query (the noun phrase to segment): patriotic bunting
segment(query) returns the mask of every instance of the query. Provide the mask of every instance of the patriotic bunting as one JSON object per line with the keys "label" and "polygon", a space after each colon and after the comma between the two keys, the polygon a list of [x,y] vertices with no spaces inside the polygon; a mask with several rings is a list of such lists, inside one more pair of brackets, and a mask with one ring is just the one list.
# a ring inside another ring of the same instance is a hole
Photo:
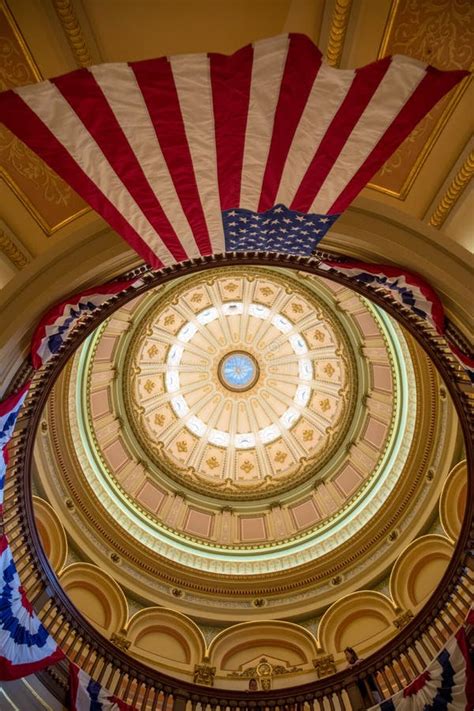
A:
{"label": "patriotic bunting", "polygon": [[465,631],[461,628],[423,673],[404,689],[385,701],[372,707],[371,711],[472,711],[474,707],[474,676]]}
{"label": "patriotic bunting", "polygon": [[129,287],[137,288],[143,284],[142,278],[133,280],[116,282],[95,287],[70,297],[47,312],[37,327],[32,340],[31,355],[33,366],[36,370],[46,363],[57,352],[84,315],[92,312],[99,306],[104,304],[108,299]]}
{"label": "patriotic bunting", "polygon": [[359,69],[340,70],[326,65],[318,48],[305,35],[291,34],[254,42],[229,56],[217,54],[186,55],[127,63],[105,64],[87,68],[31,86],[19,87],[0,94],[0,120],[65,180],[154,268],[209,254],[253,249],[307,254],[418,123],[444,95],[469,73],[462,71],[443,72],[404,56],[386,57]]}
{"label": "patriotic bunting", "polygon": [[6,536],[0,537],[0,681],[13,680],[29,675],[61,660],[65,656],[35,614],[23,590],[11,553]]}
{"label": "patriotic bunting", "polygon": [[28,383],[16,393],[10,396],[0,403],[0,516],[3,516],[3,502],[5,478],[8,461],[8,453],[7,449],[9,440],[11,439],[20,409],[27,395],[30,384]]}
{"label": "patriotic bunting", "polygon": [[332,269],[361,283],[383,288],[394,297],[397,302],[409,308],[415,314],[429,323],[437,333],[444,336],[452,352],[470,379],[474,384],[474,359],[464,353],[455,345],[446,338],[445,327],[445,315],[442,303],[438,295],[433,289],[421,276],[398,267],[381,264],[371,264],[352,260],[344,262],[334,262],[326,260],[320,262],[320,268],[328,270]]}
{"label": "patriotic bunting", "polygon": [[125,703],[119,699],[93,679],[76,665],[70,662],[70,707],[71,711],[134,711],[133,707]]}

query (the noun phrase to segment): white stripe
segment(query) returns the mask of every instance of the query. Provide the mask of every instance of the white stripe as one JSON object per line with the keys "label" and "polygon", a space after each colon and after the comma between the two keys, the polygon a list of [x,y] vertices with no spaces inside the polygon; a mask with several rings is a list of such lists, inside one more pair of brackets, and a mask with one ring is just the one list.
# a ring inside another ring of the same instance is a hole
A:
{"label": "white stripe", "polygon": [[309,212],[326,213],[364,162],[425,75],[425,65],[401,56],[395,56],[380,84],[359,120],[329,173],[319,192],[310,208]]}
{"label": "white stripe", "polygon": [[129,65],[122,63],[93,66],[91,71],[102,90],[138,161],[152,190],[167,216],[189,257],[197,257],[200,253],[195,243],[191,229],[180,202],[165,160],[143,96],[133,71]]}
{"label": "white stripe", "polygon": [[224,252],[225,246],[218,185],[214,119],[210,75],[210,64],[207,55],[184,55],[170,58],[171,67],[177,92],[200,199],[209,233],[213,253]]}
{"label": "white stripe", "polygon": [[276,201],[289,206],[293,199],[315,154],[319,147],[333,119],[347,95],[355,75],[354,70],[343,70],[335,69],[323,63],[316,77],[310,94],[293,139],[284,168]]}
{"label": "white stripe", "polygon": [[275,112],[279,97],[281,84],[288,51],[289,39],[287,35],[256,42],[254,48],[250,95],[243,160],[240,201],[240,207],[256,211],[258,207],[265,168],[267,161],[273,130]]}
{"label": "white stripe", "polygon": [[164,264],[176,263],[175,260],[125,186],[112,168],[98,145],[55,85],[46,81],[31,87],[19,87],[14,90],[51,131],[75,161],[149,246]]}

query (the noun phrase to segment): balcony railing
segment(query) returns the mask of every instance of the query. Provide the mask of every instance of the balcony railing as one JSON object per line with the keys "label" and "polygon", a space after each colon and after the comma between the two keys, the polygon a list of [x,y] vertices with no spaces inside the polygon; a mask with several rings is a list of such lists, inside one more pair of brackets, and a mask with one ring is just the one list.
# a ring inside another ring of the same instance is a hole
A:
{"label": "balcony railing", "polygon": [[[26,362],[10,387],[16,388],[33,375],[29,395],[17,421],[17,427],[9,448],[10,464],[6,481],[3,522],[22,583],[40,618],[71,660],[126,702],[144,711],[159,709],[178,711],[190,710],[265,709],[280,711],[322,711],[357,710],[364,707],[357,682],[370,676],[375,679],[383,698],[387,698],[405,686],[422,671],[463,621],[472,601],[474,578],[472,558],[474,490],[472,433],[474,396],[465,374],[442,338],[433,332],[429,325],[392,300],[383,289],[353,282],[345,276],[318,270],[319,258],[336,258],[320,252],[313,258],[265,254],[227,255],[203,258],[157,272],[149,271],[144,267],[125,276],[144,276],[144,285],[139,289],[130,289],[111,299],[91,315],[85,317],[58,354],[36,375]],[[100,323],[122,305],[144,291],[180,276],[222,265],[228,266],[245,264],[298,269],[332,279],[352,288],[381,306],[403,325],[423,346],[442,375],[456,407],[464,437],[469,476],[465,517],[452,559],[438,587],[422,610],[388,643],[353,669],[342,670],[331,676],[297,687],[261,692],[247,692],[197,685],[176,679],[146,666],[115,646],[97,631],[74,606],[62,588],[45,555],[36,529],[32,506],[31,465],[36,432],[42,411],[54,382],[71,354]],[[42,679],[59,698],[65,698],[68,684],[66,661],[42,673]],[[464,338],[450,325],[450,336],[462,343]]]}

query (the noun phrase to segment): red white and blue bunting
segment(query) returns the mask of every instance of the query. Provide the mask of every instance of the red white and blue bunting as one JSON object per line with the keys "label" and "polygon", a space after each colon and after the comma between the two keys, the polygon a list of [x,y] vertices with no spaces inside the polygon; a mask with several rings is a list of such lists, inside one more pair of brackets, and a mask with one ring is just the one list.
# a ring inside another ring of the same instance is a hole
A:
{"label": "red white and blue bunting", "polygon": [[461,628],[441,651],[433,662],[412,682],[404,689],[383,702],[372,707],[371,711],[474,711],[474,675],[464,628]]}
{"label": "red white and blue bunting", "polygon": [[440,335],[444,336],[451,351],[472,382],[474,382],[474,359],[464,353],[446,337],[445,328],[445,312],[441,301],[438,295],[430,285],[419,275],[396,266],[381,264],[373,264],[352,260],[344,262],[334,262],[325,260],[320,263],[321,268],[335,271],[361,283],[384,289],[389,294],[400,304],[408,308],[416,315],[424,320]]}
{"label": "red white and blue bunting", "polygon": [[0,680],[14,680],[36,672],[49,665],[54,664],[64,658],[63,653],[38,618],[29,602],[21,585],[15,564],[5,534],[0,539]]}
{"label": "red white and blue bunting", "polygon": [[29,389],[30,383],[28,382],[16,393],[10,396],[0,403],[0,518],[3,514],[3,502],[5,479],[8,462],[8,445],[13,433],[18,415],[26,397]]}
{"label": "red white and blue bunting", "polygon": [[122,701],[99,683],[95,681],[75,664],[70,663],[70,711],[134,711],[134,708]]}
{"label": "red white and blue bunting", "polygon": [[38,369],[47,362],[53,355],[57,353],[65,341],[84,316],[91,313],[98,307],[104,304],[112,297],[129,287],[137,288],[143,284],[143,280],[139,279],[114,282],[98,286],[72,296],[54,307],[44,315],[35,332],[32,340],[31,355],[33,367]]}

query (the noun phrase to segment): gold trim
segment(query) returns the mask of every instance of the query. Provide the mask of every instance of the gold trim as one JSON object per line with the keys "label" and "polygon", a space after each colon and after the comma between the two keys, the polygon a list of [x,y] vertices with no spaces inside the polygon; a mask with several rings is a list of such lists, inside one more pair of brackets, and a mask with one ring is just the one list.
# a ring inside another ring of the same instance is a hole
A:
{"label": "gold trim", "polygon": [[387,50],[389,40],[392,33],[395,20],[400,4],[400,0],[392,0],[390,10],[383,33],[381,43],[378,54],[378,59],[382,58],[385,54]]}
{"label": "gold trim", "polygon": [[81,67],[87,67],[93,64],[80,24],[71,1],[69,0],[53,0],[53,5],[69,45],[77,63]]}
{"label": "gold trim", "polygon": [[344,45],[345,38],[351,12],[352,0],[336,0],[333,11],[326,53],[327,62],[330,66],[339,67],[340,62]]}
{"label": "gold trim", "polygon": [[[88,206],[71,215],[53,226],[49,225],[27,196],[21,189],[6,170],[0,165],[0,178],[3,179],[24,207],[31,215],[46,235],[48,238],[56,232],[83,215],[91,211],[91,208]],[[33,154],[38,161],[42,160]]]}
{"label": "gold trim", "polygon": [[[458,86],[444,111],[433,128],[428,138],[404,182],[399,192],[384,187],[375,183],[369,182],[366,187],[377,191],[400,200],[405,200],[423,166],[435,144],[464,95],[470,84],[472,77],[470,76],[463,80]],[[393,0],[390,11],[384,30],[380,47],[378,52],[377,59],[383,58],[386,54],[396,17],[400,4],[400,0]],[[472,72],[473,68],[471,65],[470,69]]]}
{"label": "gold trim", "polygon": [[[51,236],[55,232],[71,222],[77,218],[90,211],[89,207],[84,208],[58,223],[52,226],[48,224],[27,196],[4,167],[0,165],[0,176],[16,196],[23,206],[31,215],[47,236]],[[0,0],[0,9],[4,14],[7,21],[20,47],[24,54],[24,58],[36,81],[42,81],[43,77],[25,40],[18,25],[5,0]],[[36,154],[32,153],[32,157],[39,162],[43,162]]]}
{"label": "gold trim", "polygon": [[21,31],[12,13],[5,0],[0,0],[0,10],[2,10],[13,33],[25,56],[25,60],[29,66],[37,82],[44,80],[43,77],[25,40],[22,35]]}
{"label": "gold trim", "polygon": [[429,220],[430,225],[438,229],[442,226],[469,183],[474,174],[474,149],[466,158],[464,162],[454,177],[452,181],[433,212]]}
{"label": "gold trim", "polygon": [[16,268],[20,270],[24,267],[31,261],[14,243],[0,226],[0,250],[10,261]]}

